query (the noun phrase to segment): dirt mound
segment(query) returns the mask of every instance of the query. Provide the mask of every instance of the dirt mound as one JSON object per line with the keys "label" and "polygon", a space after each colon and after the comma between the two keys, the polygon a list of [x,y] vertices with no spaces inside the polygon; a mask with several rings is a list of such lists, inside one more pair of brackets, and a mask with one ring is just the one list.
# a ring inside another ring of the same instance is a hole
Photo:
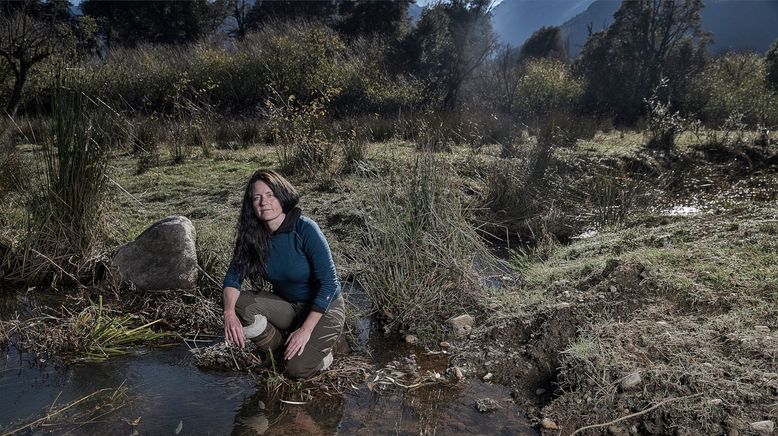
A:
{"label": "dirt mound", "polygon": [[744,169],[755,169],[766,168],[778,164],[778,153],[768,147],[747,145],[736,146],[713,143],[695,146],[694,149],[702,154],[703,158],[710,163],[735,165]]}

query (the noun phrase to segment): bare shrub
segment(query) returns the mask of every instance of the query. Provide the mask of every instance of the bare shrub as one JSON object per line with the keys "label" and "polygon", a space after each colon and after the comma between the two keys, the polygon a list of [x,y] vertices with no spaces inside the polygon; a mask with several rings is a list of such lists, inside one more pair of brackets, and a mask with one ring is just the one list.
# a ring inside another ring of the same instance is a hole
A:
{"label": "bare shrub", "polygon": [[367,143],[363,138],[358,135],[356,131],[352,129],[340,135],[339,141],[343,155],[342,166],[342,171],[345,173],[350,173],[356,170],[360,164],[365,161],[367,148]]}
{"label": "bare shrub", "polygon": [[276,98],[266,100],[265,115],[268,120],[267,131],[279,145],[277,149],[278,159],[283,172],[288,174],[303,173],[311,179],[325,179],[331,176],[331,172],[334,154],[333,145],[326,136],[324,130],[324,124],[327,114],[326,108],[332,98],[339,90],[330,88],[322,92],[320,96],[307,103],[300,102],[293,96],[284,98],[276,92]]}
{"label": "bare shrub", "polygon": [[148,169],[158,166],[160,161],[160,137],[162,129],[156,121],[150,120],[137,123],[132,130],[131,139],[132,151],[136,154],[137,158],[136,173],[139,174],[145,173]]}
{"label": "bare shrub", "polygon": [[665,151],[673,151],[675,148],[675,142],[676,136],[686,129],[686,121],[679,112],[673,111],[669,100],[666,102],[661,101],[659,94],[662,88],[667,86],[667,82],[664,78],[651,95],[645,102],[648,107],[647,130],[647,147],[651,149]]}
{"label": "bare shrub", "polygon": [[16,145],[9,131],[9,127],[6,125],[0,133],[0,201],[4,202],[5,196],[17,189],[23,179],[24,170]]}

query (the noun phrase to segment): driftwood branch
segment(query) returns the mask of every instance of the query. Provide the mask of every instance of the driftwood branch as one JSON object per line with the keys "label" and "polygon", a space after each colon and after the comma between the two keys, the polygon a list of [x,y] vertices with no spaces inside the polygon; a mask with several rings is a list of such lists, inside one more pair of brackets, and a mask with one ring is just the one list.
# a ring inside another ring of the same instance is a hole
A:
{"label": "driftwood branch", "polygon": [[604,427],[612,425],[622,421],[636,417],[650,412],[668,403],[675,401],[693,398],[702,395],[700,394],[696,394],[692,395],[682,397],[672,398],[664,400],[644,410],[628,415],[624,416],[608,422],[600,424],[596,424],[582,427],[574,431],[570,436],[572,436],[585,430]]}

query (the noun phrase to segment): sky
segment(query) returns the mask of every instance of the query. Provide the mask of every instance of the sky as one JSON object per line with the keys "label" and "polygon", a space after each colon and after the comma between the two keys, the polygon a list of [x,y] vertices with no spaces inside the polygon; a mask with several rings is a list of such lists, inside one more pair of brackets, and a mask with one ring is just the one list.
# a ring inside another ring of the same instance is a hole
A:
{"label": "sky", "polygon": [[[439,0],[416,0],[416,4],[421,7],[424,7],[431,3],[438,1]],[[494,0],[494,4],[493,7],[496,6],[502,2],[504,0]],[[509,1],[511,0],[506,0]]]}

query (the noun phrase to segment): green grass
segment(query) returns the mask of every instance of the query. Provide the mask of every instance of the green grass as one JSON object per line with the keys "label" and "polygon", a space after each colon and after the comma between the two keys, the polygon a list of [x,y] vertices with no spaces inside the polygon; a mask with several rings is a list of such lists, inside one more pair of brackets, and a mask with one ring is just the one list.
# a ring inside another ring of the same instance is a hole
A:
{"label": "green grass", "polygon": [[[542,413],[561,424],[605,422],[623,416],[622,409],[640,410],[668,398],[700,394],[692,399],[682,401],[658,415],[665,424],[709,434],[717,433],[725,424],[709,401],[719,398],[731,405],[727,412],[745,425],[776,412],[773,398],[762,384],[778,357],[778,347],[771,337],[778,328],[778,207],[773,203],[756,203],[690,217],[643,217],[624,226],[601,229],[596,236],[558,247],[543,257],[519,256],[523,280],[513,289],[493,292],[492,299],[499,316],[525,317],[547,311],[559,302],[572,303],[572,310],[579,315],[578,333],[559,354],[560,395]],[[643,380],[639,390],[621,392],[619,382],[633,372],[639,372]],[[616,270],[604,275],[610,264]]]}
{"label": "green grass", "polygon": [[[560,281],[579,282],[601,271],[609,259],[625,262],[639,262],[650,270],[662,287],[670,289],[690,306],[703,305],[712,307],[727,299],[733,292],[742,297],[767,295],[778,290],[778,277],[773,273],[778,262],[778,239],[772,233],[772,224],[766,222],[775,211],[768,206],[761,206],[744,214],[732,211],[719,215],[709,213],[694,217],[676,217],[666,224],[655,226],[651,219],[627,228],[603,230],[595,236],[557,249],[544,261],[530,262],[522,261],[524,281],[520,293],[545,293],[550,298],[558,298],[553,294],[554,284]],[[512,307],[510,300],[520,298],[506,293],[506,305]],[[737,230],[727,232],[721,230],[736,222]]]}

